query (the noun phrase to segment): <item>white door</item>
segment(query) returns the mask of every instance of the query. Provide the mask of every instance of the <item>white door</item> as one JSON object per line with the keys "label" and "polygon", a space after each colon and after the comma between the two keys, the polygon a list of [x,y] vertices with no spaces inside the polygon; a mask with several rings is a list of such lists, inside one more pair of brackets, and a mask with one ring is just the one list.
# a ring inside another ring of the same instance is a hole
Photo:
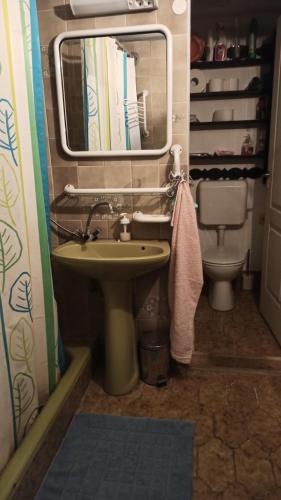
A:
{"label": "white door", "polygon": [[277,31],[274,73],[273,92],[272,111],[269,152],[268,165],[270,175],[267,182],[267,199],[265,229],[265,237],[263,261],[262,280],[260,304],[260,311],[281,345],[281,16],[277,24]]}

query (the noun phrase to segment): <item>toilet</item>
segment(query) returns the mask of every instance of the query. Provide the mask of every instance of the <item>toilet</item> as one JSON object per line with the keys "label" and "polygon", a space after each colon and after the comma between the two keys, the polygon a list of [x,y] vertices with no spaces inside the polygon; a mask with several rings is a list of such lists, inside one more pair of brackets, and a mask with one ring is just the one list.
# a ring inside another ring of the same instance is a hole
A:
{"label": "toilet", "polygon": [[247,206],[247,184],[244,180],[238,181],[201,181],[198,186],[199,202],[199,223],[207,229],[216,229],[218,234],[217,245],[210,246],[202,251],[203,268],[210,281],[209,294],[209,303],[212,308],[219,311],[227,311],[233,309],[235,303],[232,282],[239,274],[242,270],[246,256],[246,251],[234,246],[224,245],[225,232],[229,228],[238,228],[242,226],[246,220]]}

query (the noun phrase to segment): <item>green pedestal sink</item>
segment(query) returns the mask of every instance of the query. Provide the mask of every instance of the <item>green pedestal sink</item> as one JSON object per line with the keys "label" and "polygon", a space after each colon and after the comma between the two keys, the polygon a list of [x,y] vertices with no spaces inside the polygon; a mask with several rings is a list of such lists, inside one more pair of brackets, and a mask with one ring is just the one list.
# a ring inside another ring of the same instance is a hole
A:
{"label": "green pedestal sink", "polygon": [[88,277],[99,280],[103,291],[105,302],[105,389],[109,394],[120,395],[128,393],[137,384],[139,377],[135,329],[135,325],[132,310],[132,279],[162,267],[168,262],[170,254],[170,247],[168,241],[138,240],[126,242],[121,242],[113,240],[99,240],[94,242],[80,243],[72,241],[59,246],[53,250],[52,254],[56,260],[65,266]]}

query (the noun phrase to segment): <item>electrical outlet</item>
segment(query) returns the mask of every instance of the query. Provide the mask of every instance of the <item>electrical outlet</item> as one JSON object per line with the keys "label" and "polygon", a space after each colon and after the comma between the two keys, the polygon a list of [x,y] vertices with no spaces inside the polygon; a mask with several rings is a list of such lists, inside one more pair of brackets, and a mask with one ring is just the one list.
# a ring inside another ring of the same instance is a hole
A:
{"label": "electrical outlet", "polygon": [[141,11],[154,10],[158,9],[158,0],[128,0],[128,8],[132,11]]}

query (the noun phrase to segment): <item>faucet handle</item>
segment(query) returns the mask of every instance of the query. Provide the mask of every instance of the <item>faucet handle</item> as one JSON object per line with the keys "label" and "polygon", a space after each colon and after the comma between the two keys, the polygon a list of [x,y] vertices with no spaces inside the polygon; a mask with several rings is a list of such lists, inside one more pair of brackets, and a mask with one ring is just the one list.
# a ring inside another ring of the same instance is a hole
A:
{"label": "faucet handle", "polygon": [[78,241],[86,242],[88,239],[88,234],[84,232],[79,229],[80,230],[75,231],[75,233],[73,233],[74,237],[78,239]]}
{"label": "faucet handle", "polygon": [[98,227],[97,226],[93,232],[89,233],[88,237],[88,241],[94,241],[98,239],[99,234],[103,233],[102,232],[102,229]]}

